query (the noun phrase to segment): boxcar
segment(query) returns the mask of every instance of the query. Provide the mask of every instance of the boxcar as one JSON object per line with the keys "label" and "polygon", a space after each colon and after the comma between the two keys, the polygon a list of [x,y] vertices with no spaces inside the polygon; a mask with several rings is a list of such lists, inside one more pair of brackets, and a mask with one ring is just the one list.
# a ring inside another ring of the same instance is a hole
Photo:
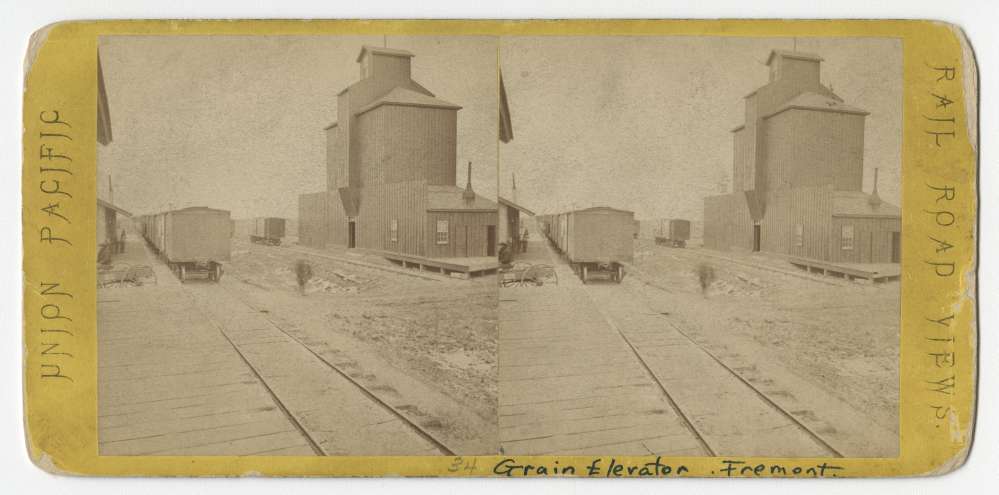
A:
{"label": "boxcar", "polygon": [[690,237],[690,221],[681,219],[662,219],[659,223],[655,237],[656,244],[667,245],[679,248],[684,248]]}
{"label": "boxcar", "polygon": [[285,235],[285,219],[272,217],[254,218],[253,232],[250,235],[251,242],[272,245],[280,245],[282,239]]}
{"label": "boxcar", "polygon": [[144,216],[141,221],[143,235],[154,251],[161,255],[182,282],[192,273],[206,273],[209,280],[219,282],[223,273],[222,262],[230,260],[230,215],[228,211],[202,207],[193,207]]}
{"label": "boxcar", "polygon": [[635,226],[633,212],[606,207],[595,207],[552,215],[546,215],[541,219],[544,230],[556,249],[564,255],[585,284],[593,274],[604,274],[611,280],[620,283],[624,276],[624,262],[629,262],[633,260]]}

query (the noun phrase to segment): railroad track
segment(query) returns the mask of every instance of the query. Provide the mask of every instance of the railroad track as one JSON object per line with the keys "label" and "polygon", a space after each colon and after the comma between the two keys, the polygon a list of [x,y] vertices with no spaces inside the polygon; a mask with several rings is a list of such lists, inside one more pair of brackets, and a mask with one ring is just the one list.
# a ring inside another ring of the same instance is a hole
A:
{"label": "railroad track", "polygon": [[[628,287],[628,283],[619,285],[609,286],[584,285],[592,301],[607,323],[626,343],[636,358],[653,379],[671,407],[690,432],[698,441],[707,456],[732,455],[722,441],[707,435],[694,419],[695,414],[684,400],[677,397],[677,390],[672,390],[667,380],[657,372],[655,364],[642,349],[642,344],[636,341],[615,322],[615,317],[608,313],[601,301],[611,292],[618,291],[617,297],[629,298],[634,301],[642,300],[641,296]],[[813,428],[806,424],[745,377],[738,371],[724,362],[719,356],[691,337],[690,333],[665,315],[657,315],[667,326],[681,336],[684,342],[705,355],[741,387],[747,391],[773,413],[781,417],[801,435],[809,440],[814,448],[810,450],[815,457],[844,457],[844,454],[834,447]],[[700,387],[705,390],[715,389],[709,382]],[[650,287],[668,294],[666,290],[650,285]]]}
{"label": "railroad track", "polygon": [[[429,431],[410,418],[406,414],[379,397],[373,390],[361,383],[340,366],[315,351],[295,336],[286,330],[264,311],[255,307],[223,283],[217,284],[185,284],[182,288],[197,305],[198,298],[206,296],[209,291],[223,291],[227,296],[227,300],[236,301],[250,312],[266,320],[275,330],[302,349],[333,373],[336,380],[341,380],[355,389],[371,404],[384,411],[413,435],[432,447],[440,455],[453,456],[455,452]],[[322,447],[323,442],[300,421],[298,415],[293,413],[293,409],[275,388],[265,379],[264,374],[242,350],[223,323],[208,310],[204,310],[209,319],[265,388],[276,405],[284,414],[290,423],[299,431],[316,454],[323,456],[332,454]],[[228,306],[227,311],[231,312],[232,308]]]}

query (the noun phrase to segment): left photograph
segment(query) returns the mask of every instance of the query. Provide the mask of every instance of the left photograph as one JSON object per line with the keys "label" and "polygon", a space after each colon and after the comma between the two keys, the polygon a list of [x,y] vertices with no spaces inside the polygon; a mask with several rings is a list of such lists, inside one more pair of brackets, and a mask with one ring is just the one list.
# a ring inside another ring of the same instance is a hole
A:
{"label": "left photograph", "polygon": [[487,455],[499,453],[497,389],[498,252],[497,151],[499,86],[497,38],[448,36],[104,36],[98,41],[97,294],[99,455],[302,455]]}

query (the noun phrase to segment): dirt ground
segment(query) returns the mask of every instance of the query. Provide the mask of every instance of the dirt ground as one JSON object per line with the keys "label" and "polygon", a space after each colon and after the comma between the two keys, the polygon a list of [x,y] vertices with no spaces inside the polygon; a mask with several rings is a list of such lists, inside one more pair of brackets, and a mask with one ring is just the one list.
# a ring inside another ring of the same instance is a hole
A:
{"label": "dirt ground", "polygon": [[[300,331],[304,342],[318,352],[342,357],[349,367],[363,362],[364,377],[374,380],[392,375],[411,377],[467,408],[487,422],[495,422],[497,411],[497,313],[496,282],[492,276],[463,280],[428,280],[308,255],[288,249],[253,244],[234,238],[232,258],[224,274],[229,283],[239,282],[247,296],[277,319]],[[306,260],[314,271],[304,295],[300,293],[294,267],[298,260]],[[395,394],[418,395],[400,382],[384,379],[372,388],[383,388]],[[366,258],[353,253],[332,252],[328,254],[376,264],[389,264],[378,258]]]}
{"label": "dirt ground", "polygon": [[[758,354],[760,359],[773,360],[866,414],[877,424],[897,433],[899,389],[898,362],[900,309],[899,282],[876,284],[840,281],[824,283],[806,275],[799,277],[737,264],[717,257],[722,256],[738,261],[784,267],[780,260],[755,255],[706,251],[699,248],[676,249],[658,246],[646,241],[637,241],[634,276],[655,284],[650,294],[657,293],[668,309],[692,333],[709,341],[729,343],[740,339],[758,344],[739,351]],[[706,289],[702,289],[698,268],[703,265],[712,275],[706,277]]]}

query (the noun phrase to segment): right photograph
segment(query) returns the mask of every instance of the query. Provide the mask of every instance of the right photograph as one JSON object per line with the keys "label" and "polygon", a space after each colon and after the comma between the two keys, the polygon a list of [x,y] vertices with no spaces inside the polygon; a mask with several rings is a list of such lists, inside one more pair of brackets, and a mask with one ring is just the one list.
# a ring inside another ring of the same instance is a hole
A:
{"label": "right photograph", "polygon": [[581,37],[504,37],[500,39],[499,248],[499,443],[504,454],[826,457],[897,457],[899,452],[899,364],[901,221],[902,42],[894,38]]}

